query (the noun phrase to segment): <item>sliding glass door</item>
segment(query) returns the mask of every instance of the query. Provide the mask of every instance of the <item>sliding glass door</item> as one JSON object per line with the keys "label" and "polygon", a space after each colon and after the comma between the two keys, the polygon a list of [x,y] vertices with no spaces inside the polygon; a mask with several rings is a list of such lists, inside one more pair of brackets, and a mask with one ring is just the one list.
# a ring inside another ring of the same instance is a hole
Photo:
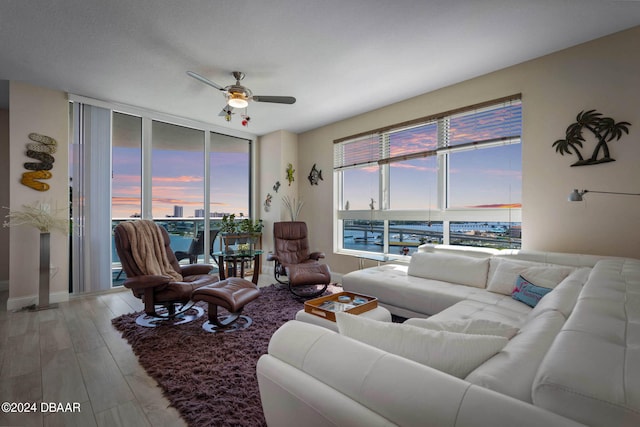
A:
{"label": "sliding glass door", "polygon": [[[238,216],[251,217],[251,192],[252,148],[251,139],[227,135],[197,127],[193,122],[183,125],[154,119],[143,114],[132,114],[75,102],[73,106],[72,124],[74,135],[71,164],[73,221],[72,292],[78,293],[108,290],[113,286],[119,286],[126,278],[115,250],[112,230],[120,222],[137,218],[152,219],[169,231],[173,251],[188,251],[194,239],[204,238],[204,248],[194,255],[200,261],[209,261],[210,235],[204,231],[219,228],[219,221],[223,214],[234,213]],[[179,261],[186,264],[190,261],[188,257]]]}

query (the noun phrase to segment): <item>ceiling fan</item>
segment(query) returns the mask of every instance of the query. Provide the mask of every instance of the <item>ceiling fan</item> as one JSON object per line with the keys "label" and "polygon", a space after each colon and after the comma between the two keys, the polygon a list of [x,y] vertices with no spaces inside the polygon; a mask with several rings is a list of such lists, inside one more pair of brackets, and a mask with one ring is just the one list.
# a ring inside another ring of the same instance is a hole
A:
{"label": "ceiling fan", "polygon": [[[244,78],[245,74],[239,71],[234,71],[230,74],[236,79],[236,83],[224,87],[206,78],[199,74],[192,71],[187,71],[188,75],[222,92],[228,102],[222,110],[219,115],[224,116],[227,121],[230,121],[233,108],[247,108],[249,101],[288,104],[292,104],[296,102],[296,98],[289,96],[271,96],[253,95],[251,90],[241,84],[241,82]],[[243,119],[243,125],[248,124],[248,116]]]}

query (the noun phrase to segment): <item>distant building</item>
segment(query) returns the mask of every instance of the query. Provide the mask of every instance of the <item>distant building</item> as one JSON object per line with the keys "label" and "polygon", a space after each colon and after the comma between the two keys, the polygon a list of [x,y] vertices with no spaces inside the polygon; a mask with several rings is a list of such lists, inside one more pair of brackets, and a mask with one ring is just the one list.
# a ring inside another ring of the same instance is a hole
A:
{"label": "distant building", "polygon": [[175,205],[174,208],[174,212],[173,217],[178,217],[176,218],[183,217],[183,208],[184,207]]}
{"label": "distant building", "polygon": [[[205,210],[203,209],[195,209],[194,212],[194,217],[197,218],[204,218],[205,216]],[[225,215],[229,215],[229,213],[215,212],[210,212],[210,218],[221,218]]]}

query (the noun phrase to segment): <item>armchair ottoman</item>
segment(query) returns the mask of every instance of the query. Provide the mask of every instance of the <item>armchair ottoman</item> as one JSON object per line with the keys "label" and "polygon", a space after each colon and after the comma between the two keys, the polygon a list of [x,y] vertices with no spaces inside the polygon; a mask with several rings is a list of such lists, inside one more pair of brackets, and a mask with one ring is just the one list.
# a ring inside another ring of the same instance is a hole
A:
{"label": "armchair ottoman", "polygon": [[[216,283],[201,287],[195,290],[192,295],[192,301],[204,301],[208,303],[208,322],[203,323],[203,329],[209,332],[226,331],[240,329],[244,329],[250,326],[252,322],[251,318],[247,316],[241,315],[244,306],[260,296],[260,292],[256,285],[249,281],[241,278],[234,277]],[[218,308],[219,306],[227,310],[230,315],[220,318],[218,316]]]}

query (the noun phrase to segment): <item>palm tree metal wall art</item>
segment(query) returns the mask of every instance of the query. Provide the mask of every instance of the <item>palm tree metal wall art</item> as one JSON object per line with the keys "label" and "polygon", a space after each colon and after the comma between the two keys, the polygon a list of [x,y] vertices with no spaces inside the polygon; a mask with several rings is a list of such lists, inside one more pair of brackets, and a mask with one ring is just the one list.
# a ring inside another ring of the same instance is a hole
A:
{"label": "palm tree metal wall art", "polygon": [[[576,116],[576,122],[567,127],[566,132],[565,139],[559,139],[552,144],[560,155],[569,154],[576,154],[579,160],[570,166],[577,166],[590,165],[614,161],[616,160],[611,158],[609,148],[607,143],[616,140],[620,140],[624,133],[628,134],[631,124],[623,121],[616,123],[612,118],[604,117],[595,110],[582,111]],[[598,141],[591,156],[587,158],[583,157],[580,151],[585,141],[583,134],[584,128],[592,133]],[[602,152],[602,157],[599,158],[600,152]]]}

